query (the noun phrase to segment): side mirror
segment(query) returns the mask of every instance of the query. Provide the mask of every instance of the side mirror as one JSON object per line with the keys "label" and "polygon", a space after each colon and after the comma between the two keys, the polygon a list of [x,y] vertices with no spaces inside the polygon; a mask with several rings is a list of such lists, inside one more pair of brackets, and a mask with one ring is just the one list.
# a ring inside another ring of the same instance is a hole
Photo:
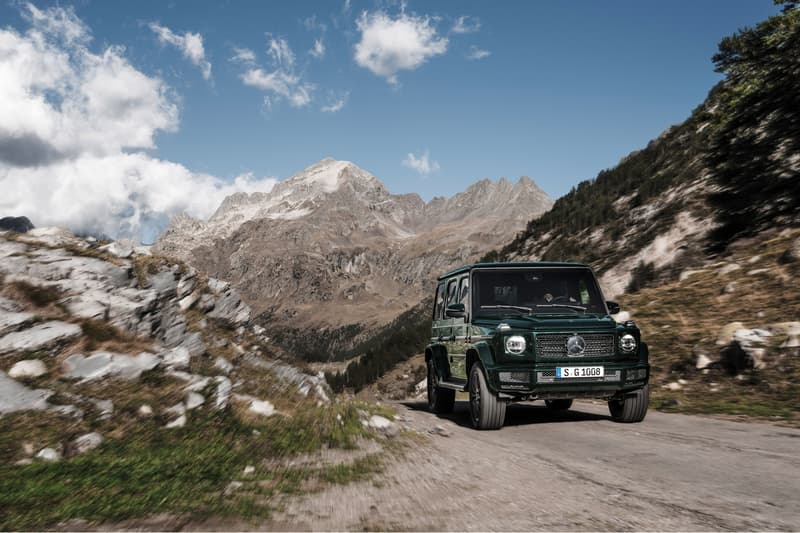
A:
{"label": "side mirror", "polygon": [[456,304],[452,304],[447,307],[445,311],[446,317],[451,318],[461,318],[465,317],[465,305],[462,303],[458,303]]}
{"label": "side mirror", "polygon": [[612,315],[617,314],[620,312],[620,305],[616,302],[611,301],[607,301],[606,304],[610,314]]}

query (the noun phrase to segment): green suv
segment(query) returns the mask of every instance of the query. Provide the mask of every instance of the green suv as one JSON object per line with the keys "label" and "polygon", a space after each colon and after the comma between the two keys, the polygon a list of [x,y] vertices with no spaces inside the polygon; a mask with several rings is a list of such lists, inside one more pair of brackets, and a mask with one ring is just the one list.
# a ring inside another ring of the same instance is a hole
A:
{"label": "green suv", "polygon": [[574,263],[479,263],[458,268],[439,277],[434,302],[431,342],[426,348],[428,404],[432,412],[445,413],[453,411],[456,391],[468,391],[472,425],[479,429],[499,429],[503,425],[508,402],[544,399],[549,409],[568,410],[575,398],[599,398],[607,400],[611,417],[619,422],[640,422],[645,418],[649,397],[648,346],[641,341],[640,331],[632,320],[619,324],[610,316],[619,312],[619,304],[605,301],[593,271],[588,266]]}

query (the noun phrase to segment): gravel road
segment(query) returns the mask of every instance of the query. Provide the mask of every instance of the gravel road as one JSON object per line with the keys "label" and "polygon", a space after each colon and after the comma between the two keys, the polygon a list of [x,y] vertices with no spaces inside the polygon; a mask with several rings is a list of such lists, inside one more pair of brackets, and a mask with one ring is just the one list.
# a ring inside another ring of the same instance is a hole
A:
{"label": "gravel road", "polygon": [[440,424],[449,436],[436,435],[387,468],[378,480],[337,487],[293,501],[264,528],[330,530],[681,530],[799,530],[800,524],[800,430],[651,411],[643,424],[624,425],[609,421],[605,404],[577,403],[569,413],[552,414],[540,403],[510,406],[505,427],[498,431],[480,432],[470,429],[466,402],[457,402],[455,413],[442,419],[427,412],[423,403],[401,403],[397,405],[403,425],[425,432]]}

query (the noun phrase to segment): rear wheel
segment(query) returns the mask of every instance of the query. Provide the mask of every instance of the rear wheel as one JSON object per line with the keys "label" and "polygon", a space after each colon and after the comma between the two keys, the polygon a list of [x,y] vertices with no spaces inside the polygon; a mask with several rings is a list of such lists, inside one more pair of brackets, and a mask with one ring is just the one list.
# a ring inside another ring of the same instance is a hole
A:
{"label": "rear wheel", "polygon": [[433,360],[429,360],[427,364],[427,387],[428,407],[432,412],[442,414],[449,413],[453,411],[455,399],[455,390],[449,389],[443,389],[438,386],[438,376],[433,365]]}
{"label": "rear wheel", "polygon": [[485,376],[481,365],[477,363],[472,366],[470,374],[469,396],[470,402],[470,415],[473,426],[477,429],[498,429],[502,427],[504,422],[507,404],[488,389]]}
{"label": "rear wheel", "polygon": [[545,404],[548,409],[555,411],[564,411],[570,409],[573,403],[573,399],[557,399],[555,400],[545,400]]}
{"label": "rear wheel", "polygon": [[625,423],[632,423],[641,422],[645,417],[647,412],[649,401],[649,385],[644,386],[646,387],[628,395],[624,398],[619,400],[609,400],[608,405],[611,416],[614,421]]}

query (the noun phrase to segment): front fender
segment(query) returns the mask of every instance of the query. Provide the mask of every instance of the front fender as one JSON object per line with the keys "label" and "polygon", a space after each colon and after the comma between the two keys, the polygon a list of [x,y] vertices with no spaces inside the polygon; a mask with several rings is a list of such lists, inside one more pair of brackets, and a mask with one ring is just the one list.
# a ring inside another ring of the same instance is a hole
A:
{"label": "front fender", "polygon": [[466,354],[466,366],[467,376],[470,373],[472,365],[476,362],[480,361],[484,368],[495,366],[495,360],[492,348],[486,341],[481,341],[472,345],[471,345]]}

